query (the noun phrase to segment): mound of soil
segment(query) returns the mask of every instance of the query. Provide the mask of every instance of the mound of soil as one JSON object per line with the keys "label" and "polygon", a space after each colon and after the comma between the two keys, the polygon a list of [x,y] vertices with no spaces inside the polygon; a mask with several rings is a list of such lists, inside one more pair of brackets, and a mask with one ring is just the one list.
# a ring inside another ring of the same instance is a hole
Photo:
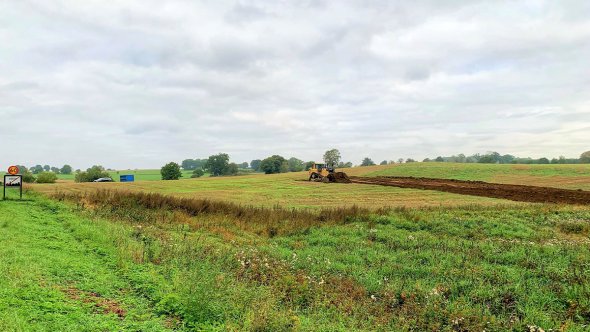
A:
{"label": "mound of soil", "polygon": [[419,178],[408,177],[350,177],[351,183],[365,184],[369,184],[407,188],[434,190],[460,194],[506,199],[516,201],[540,203],[551,203],[574,204],[586,205],[590,204],[590,191],[562,189],[558,188],[520,185],[489,183],[480,181],[466,181],[447,179]]}
{"label": "mound of soil", "polygon": [[345,172],[336,172],[328,175],[330,182],[339,183],[350,183],[352,182]]}

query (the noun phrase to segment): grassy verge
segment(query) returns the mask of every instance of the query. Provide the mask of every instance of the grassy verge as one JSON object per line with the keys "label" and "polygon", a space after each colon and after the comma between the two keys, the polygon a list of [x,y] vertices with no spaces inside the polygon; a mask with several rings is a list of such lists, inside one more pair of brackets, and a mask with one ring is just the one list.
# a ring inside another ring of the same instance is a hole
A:
{"label": "grassy verge", "polygon": [[[485,208],[479,207],[414,209],[398,208],[379,214],[334,214],[345,219],[327,223],[312,219],[294,228],[289,218],[301,218],[299,214],[289,216],[285,211],[274,211],[285,218],[284,229],[278,223],[276,232],[261,232],[269,220],[251,215],[235,206],[193,210],[201,203],[175,200],[171,205],[167,198],[151,194],[149,199],[140,199],[134,194],[118,193],[114,196],[102,195],[78,204],[79,211],[93,218],[111,218],[134,225],[137,244],[122,251],[138,262],[154,268],[157,274],[167,276],[152,288],[156,295],[149,295],[164,311],[182,318],[184,324],[203,324],[248,330],[421,330],[490,331],[550,329],[573,331],[588,330],[590,322],[590,211],[584,208],[547,205],[532,205]],[[194,310],[194,298],[202,305]]]}

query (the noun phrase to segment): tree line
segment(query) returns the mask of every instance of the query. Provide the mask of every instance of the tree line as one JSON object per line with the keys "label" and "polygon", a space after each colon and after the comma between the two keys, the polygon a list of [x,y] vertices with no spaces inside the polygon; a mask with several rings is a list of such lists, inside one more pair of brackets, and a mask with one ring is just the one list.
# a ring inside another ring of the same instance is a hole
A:
{"label": "tree line", "polygon": [[524,158],[508,154],[503,155],[493,151],[482,154],[477,153],[469,156],[462,154],[455,155],[448,157],[439,156],[433,159],[427,158],[422,161],[425,162],[442,162],[465,163],[477,163],[500,164],[577,164],[590,163],[590,151],[587,151],[581,154],[579,158],[567,158],[563,156],[556,158],[549,159],[545,157],[536,159],[528,157]]}

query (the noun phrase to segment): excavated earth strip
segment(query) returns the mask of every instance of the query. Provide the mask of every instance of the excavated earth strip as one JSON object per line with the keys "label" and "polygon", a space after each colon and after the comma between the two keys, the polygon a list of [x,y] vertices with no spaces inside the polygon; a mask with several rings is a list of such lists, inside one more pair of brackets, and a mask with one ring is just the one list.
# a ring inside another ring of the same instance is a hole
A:
{"label": "excavated earth strip", "polygon": [[430,190],[435,190],[453,193],[486,197],[506,199],[515,201],[541,203],[551,203],[574,204],[586,205],[590,204],[590,191],[562,189],[558,188],[520,185],[489,183],[478,181],[466,181],[447,179],[421,178],[408,177],[350,177],[351,183],[364,184],[368,184]]}

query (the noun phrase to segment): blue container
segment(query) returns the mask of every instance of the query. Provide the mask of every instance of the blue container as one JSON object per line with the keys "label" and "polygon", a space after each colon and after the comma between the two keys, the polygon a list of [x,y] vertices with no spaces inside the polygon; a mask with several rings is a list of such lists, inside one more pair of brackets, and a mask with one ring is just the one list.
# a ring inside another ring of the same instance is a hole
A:
{"label": "blue container", "polygon": [[121,175],[120,178],[120,182],[134,182],[134,175]]}

